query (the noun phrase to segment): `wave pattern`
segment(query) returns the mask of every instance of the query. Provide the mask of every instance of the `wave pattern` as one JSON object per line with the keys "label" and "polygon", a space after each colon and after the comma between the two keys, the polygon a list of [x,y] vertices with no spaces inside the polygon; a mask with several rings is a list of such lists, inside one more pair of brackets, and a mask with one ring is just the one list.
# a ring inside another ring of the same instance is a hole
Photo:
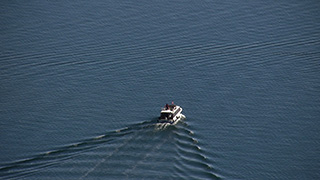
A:
{"label": "wave pattern", "polygon": [[192,178],[197,179],[220,179],[216,173],[205,153],[198,145],[198,141],[195,139],[193,131],[189,130],[186,123],[179,123],[175,126],[170,125],[166,126],[160,126],[152,122],[156,121],[146,121],[128,127],[111,132],[73,144],[62,147],[59,149],[40,154],[32,158],[23,160],[6,165],[0,168],[1,179],[28,179],[34,177],[42,179],[47,179],[53,176],[58,178],[66,177],[72,179],[96,179],[100,177],[111,177],[121,179],[148,179],[153,178],[166,179],[188,179]]}
{"label": "wave pattern", "polygon": [[[319,114],[319,92],[320,26],[319,15],[320,3],[292,2],[227,2],[203,1],[199,2],[163,1],[156,2],[138,1],[98,1],[56,3],[47,1],[37,2],[0,2],[0,95],[0,140],[1,148],[0,179],[106,179],[220,179],[261,179],[261,175],[272,180],[276,175],[280,179],[320,179],[305,176],[293,169],[303,169],[319,178],[318,155],[319,129],[317,125]],[[197,117],[197,122],[194,126],[202,137],[198,139],[190,122],[167,127],[157,126],[151,121],[141,121],[142,118],[153,117],[159,102],[169,102],[174,99],[186,109],[189,117]],[[82,137],[93,137],[92,132],[103,132],[105,128],[117,129],[133,122],[142,122],[114,131],[110,131],[98,136],[82,140]],[[305,149],[291,149],[294,144]],[[305,160],[291,157],[310,157]],[[221,158],[211,158],[213,154]],[[23,157],[31,157],[19,161]],[[44,153],[48,149],[55,149]],[[289,144],[284,146],[283,141]]]}

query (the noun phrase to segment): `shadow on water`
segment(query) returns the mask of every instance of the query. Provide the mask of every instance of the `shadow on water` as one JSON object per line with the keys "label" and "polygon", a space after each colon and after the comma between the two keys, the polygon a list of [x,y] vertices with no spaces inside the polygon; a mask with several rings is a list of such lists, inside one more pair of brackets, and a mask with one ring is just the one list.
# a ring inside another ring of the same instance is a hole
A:
{"label": "shadow on water", "polygon": [[31,158],[22,160],[0,167],[0,179],[21,179],[34,176],[45,179],[53,176],[59,179],[59,176],[74,179],[94,179],[104,177],[112,179],[124,179],[128,178],[145,179],[145,178],[160,179],[166,178],[173,179],[188,179],[192,178],[199,179],[219,179],[209,159],[205,156],[205,152],[198,146],[198,142],[193,133],[185,122],[181,122],[175,125],[162,125],[156,124],[156,119],[140,122],[118,130],[108,132],[102,135],[87,139],[74,144],[64,146],[59,149],[40,154]]}

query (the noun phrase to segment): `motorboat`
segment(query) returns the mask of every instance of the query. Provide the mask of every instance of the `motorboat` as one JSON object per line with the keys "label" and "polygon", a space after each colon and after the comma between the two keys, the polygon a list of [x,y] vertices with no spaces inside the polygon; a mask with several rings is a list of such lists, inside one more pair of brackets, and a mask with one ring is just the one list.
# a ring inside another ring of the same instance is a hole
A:
{"label": "motorboat", "polygon": [[171,105],[166,104],[164,108],[161,109],[161,113],[159,119],[158,118],[158,123],[166,123],[175,124],[180,120],[185,118],[185,116],[181,113],[183,109],[179,106],[172,103]]}

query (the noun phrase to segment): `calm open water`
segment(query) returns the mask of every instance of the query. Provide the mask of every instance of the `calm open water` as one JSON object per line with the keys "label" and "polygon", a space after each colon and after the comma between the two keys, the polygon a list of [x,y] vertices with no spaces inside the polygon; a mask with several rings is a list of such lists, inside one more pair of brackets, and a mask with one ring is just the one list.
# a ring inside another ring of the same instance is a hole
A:
{"label": "calm open water", "polygon": [[[320,179],[320,1],[212,1],[208,0],[188,1],[147,1],[143,0],[129,1],[98,0],[77,2],[23,1],[0,1],[0,179],[140,179]],[[175,126],[160,127],[155,125],[161,107],[172,101],[183,107],[186,119]]]}

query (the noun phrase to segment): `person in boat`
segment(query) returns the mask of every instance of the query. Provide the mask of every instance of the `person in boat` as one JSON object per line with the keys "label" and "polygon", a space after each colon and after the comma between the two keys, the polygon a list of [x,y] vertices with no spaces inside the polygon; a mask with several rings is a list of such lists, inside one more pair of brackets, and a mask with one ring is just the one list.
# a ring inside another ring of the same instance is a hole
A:
{"label": "person in boat", "polygon": [[167,110],[169,109],[169,105],[167,103],[165,107],[166,107],[166,111]]}

